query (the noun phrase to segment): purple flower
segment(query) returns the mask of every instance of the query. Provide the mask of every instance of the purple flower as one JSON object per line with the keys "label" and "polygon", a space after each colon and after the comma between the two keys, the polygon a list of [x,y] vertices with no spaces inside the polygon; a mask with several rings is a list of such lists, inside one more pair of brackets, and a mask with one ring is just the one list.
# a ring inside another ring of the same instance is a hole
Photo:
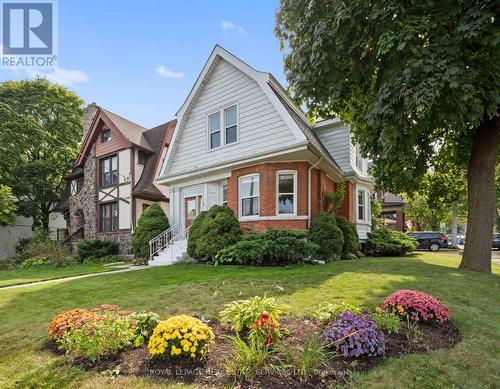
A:
{"label": "purple flower", "polygon": [[384,334],[377,330],[377,324],[367,315],[359,316],[350,312],[344,312],[329,324],[327,325],[321,338],[322,344],[329,345],[345,357],[374,356],[381,356],[385,354]]}

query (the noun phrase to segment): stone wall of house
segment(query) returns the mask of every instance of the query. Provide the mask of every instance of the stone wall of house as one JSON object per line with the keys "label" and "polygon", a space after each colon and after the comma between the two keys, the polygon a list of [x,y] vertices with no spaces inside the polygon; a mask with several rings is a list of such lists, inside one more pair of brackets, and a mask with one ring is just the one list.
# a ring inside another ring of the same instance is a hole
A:
{"label": "stone wall of house", "polygon": [[70,213],[70,228],[69,233],[72,234],[84,225],[84,230],[83,239],[90,239],[96,238],[97,232],[97,190],[96,186],[97,174],[97,170],[95,154],[95,147],[92,147],[85,162],[84,169],[84,185],[80,192],[70,197],[69,201]]}
{"label": "stone wall of house", "polygon": [[117,242],[119,246],[119,250],[120,254],[125,254],[127,255],[132,253],[132,249],[131,245],[132,235],[130,232],[111,232],[109,233],[98,233],[97,236],[98,239],[107,240],[111,240]]}

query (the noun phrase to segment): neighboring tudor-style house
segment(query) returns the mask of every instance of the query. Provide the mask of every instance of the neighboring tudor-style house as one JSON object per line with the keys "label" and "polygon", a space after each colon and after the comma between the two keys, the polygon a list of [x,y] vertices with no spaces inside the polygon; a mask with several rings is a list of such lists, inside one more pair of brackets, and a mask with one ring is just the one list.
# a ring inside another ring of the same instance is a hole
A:
{"label": "neighboring tudor-style house", "polygon": [[176,227],[180,238],[198,214],[216,204],[226,205],[232,208],[243,229],[263,231],[268,227],[306,229],[312,217],[326,208],[324,194],[335,191],[337,183],[346,182],[346,197],[340,213],[354,223],[362,240],[366,239],[371,227],[370,201],[373,182],[367,171],[367,164],[353,143],[348,126],[338,120],[319,121],[314,127],[271,74],[257,71],[221,47],[216,46],[184,103],[177,113],[177,121],[162,169],[156,181],[158,185],[170,187],[170,224]]}
{"label": "neighboring tudor-style house", "polygon": [[68,183],[65,194],[57,207],[66,216],[69,239],[73,244],[82,239],[111,239],[118,242],[122,253],[131,253],[131,238],[141,212],[154,202],[159,202],[168,215],[168,187],[154,185],[154,179],[157,174],[175,126],[175,120],[150,129],[146,129],[115,114],[93,104],[86,108],[84,115],[84,128],[83,143],[72,173],[67,177]]}

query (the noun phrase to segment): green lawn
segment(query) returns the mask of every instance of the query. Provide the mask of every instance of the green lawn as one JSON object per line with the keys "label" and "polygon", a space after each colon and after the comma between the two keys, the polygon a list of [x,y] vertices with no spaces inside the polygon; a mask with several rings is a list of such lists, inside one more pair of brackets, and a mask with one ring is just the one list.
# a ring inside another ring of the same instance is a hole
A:
{"label": "green lawn", "polygon": [[351,301],[371,309],[393,291],[404,288],[423,290],[443,300],[451,309],[453,321],[459,326],[465,339],[451,350],[436,351],[429,355],[415,355],[388,360],[371,372],[356,374],[352,380],[352,387],[387,388],[493,388],[500,380],[500,267],[495,266],[493,275],[471,273],[457,270],[458,258],[457,254],[440,254],[420,253],[408,258],[385,258],[337,262],[315,267],[262,268],[213,267],[198,265],[181,265],[154,268],[125,273],[104,275],[92,278],[0,291],[0,387],[51,387],[55,388],[72,387],[135,387],[166,387],[152,378],[121,377],[113,379],[65,365],[63,357],[56,357],[40,348],[46,337],[46,329],[53,314],[77,307],[93,307],[103,303],[115,304],[135,310],[154,310],[164,317],[173,314],[199,312],[213,319],[226,301],[266,293],[289,305],[291,313],[298,315],[320,302]]}
{"label": "green lawn", "polygon": [[27,283],[31,283],[41,281],[87,274],[105,272],[115,270],[122,267],[100,264],[82,264],[78,265],[74,265],[57,268],[50,266],[34,269],[27,269],[19,268],[0,271],[0,288],[2,287]]}

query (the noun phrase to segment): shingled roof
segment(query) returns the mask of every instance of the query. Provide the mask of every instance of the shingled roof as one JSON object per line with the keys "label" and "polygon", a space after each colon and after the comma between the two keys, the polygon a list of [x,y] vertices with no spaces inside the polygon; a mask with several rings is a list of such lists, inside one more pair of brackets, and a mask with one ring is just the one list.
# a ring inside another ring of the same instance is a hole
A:
{"label": "shingled roof", "polygon": [[100,107],[102,111],[113,123],[117,127],[124,137],[128,139],[131,143],[149,151],[154,151],[154,149],[147,140],[145,136],[143,136],[143,132],[149,131],[147,129],[112,112]]}
{"label": "shingled roof", "polygon": [[143,135],[150,145],[153,145],[154,149],[153,154],[148,156],[143,172],[140,179],[131,193],[136,196],[144,196],[149,198],[164,199],[165,197],[154,184],[155,174],[157,170],[158,166],[161,162],[161,157],[163,149],[170,142],[176,123],[176,119],[150,129],[144,132]]}

